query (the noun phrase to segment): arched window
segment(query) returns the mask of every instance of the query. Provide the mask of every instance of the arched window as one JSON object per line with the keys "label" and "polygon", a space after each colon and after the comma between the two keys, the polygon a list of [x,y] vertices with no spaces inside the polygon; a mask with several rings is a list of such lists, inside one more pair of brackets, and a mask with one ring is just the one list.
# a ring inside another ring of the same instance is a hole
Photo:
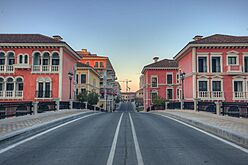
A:
{"label": "arched window", "polygon": [[5,65],[5,54],[2,52],[0,52],[0,65]]}
{"label": "arched window", "polygon": [[39,52],[35,52],[37,53],[34,53],[33,58],[33,65],[41,65],[41,54]]}
{"label": "arched window", "polygon": [[59,54],[55,52],[55,53],[52,54],[52,65],[59,65]]}
{"label": "arched window", "polygon": [[6,83],[6,91],[13,91],[14,89],[14,81],[12,77],[8,77],[10,78],[7,78]]}
{"label": "arched window", "polygon": [[42,63],[43,61],[42,65],[49,65],[50,61],[50,54],[46,52],[43,54],[43,59]]}
{"label": "arched window", "polygon": [[29,59],[28,61],[29,57],[30,56],[26,55],[24,57],[24,62],[25,64],[29,64]]}
{"label": "arched window", "polygon": [[19,55],[19,64],[22,64],[23,62],[23,55]]}
{"label": "arched window", "polygon": [[13,65],[15,62],[14,53],[13,52],[9,52],[7,55],[8,63],[8,65]]}
{"label": "arched window", "polygon": [[23,91],[23,82],[22,78],[17,78],[16,81],[16,90],[19,91]]}

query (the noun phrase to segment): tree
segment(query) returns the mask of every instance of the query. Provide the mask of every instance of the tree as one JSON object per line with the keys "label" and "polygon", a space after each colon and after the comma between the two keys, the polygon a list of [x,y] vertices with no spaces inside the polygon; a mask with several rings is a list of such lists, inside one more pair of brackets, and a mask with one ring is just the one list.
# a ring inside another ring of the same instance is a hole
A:
{"label": "tree", "polygon": [[165,106],[166,99],[163,98],[158,96],[154,101],[153,99],[153,104],[159,106]]}
{"label": "tree", "polygon": [[88,99],[87,91],[83,91],[77,95],[77,100],[81,102],[85,102],[89,100]]}
{"label": "tree", "polygon": [[98,94],[94,92],[90,92],[88,95],[87,99],[88,103],[88,104],[92,105],[96,105],[98,103],[99,99],[99,98]]}

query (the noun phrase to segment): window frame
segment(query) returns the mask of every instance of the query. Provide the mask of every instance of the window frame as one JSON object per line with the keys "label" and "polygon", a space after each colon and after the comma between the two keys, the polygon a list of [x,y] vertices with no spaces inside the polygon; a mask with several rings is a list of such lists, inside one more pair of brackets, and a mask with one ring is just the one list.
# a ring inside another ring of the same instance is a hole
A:
{"label": "window frame", "polygon": [[[173,85],[173,73],[172,72],[168,72],[167,74],[166,72],[166,85]],[[168,75],[171,75],[171,84],[168,83]]]}
{"label": "window frame", "polygon": [[[223,72],[223,64],[221,63],[223,63],[222,59],[222,55],[216,55],[214,54],[210,56],[210,67],[211,73],[219,73]],[[213,72],[213,70],[212,63],[213,65],[212,61],[213,57],[219,57],[220,59],[220,71],[218,72]]]}
{"label": "window frame", "polygon": [[[159,76],[153,75],[151,77],[151,88],[158,88],[158,77]],[[152,79],[155,78],[157,79],[157,81],[156,86],[153,86],[153,82]]]}
{"label": "window frame", "polygon": [[[197,58],[197,72],[200,73],[209,73],[209,59],[208,54],[204,55],[199,55],[198,53]],[[202,58],[200,57],[205,57],[206,59],[206,72],[199,72],[199,58]]]}

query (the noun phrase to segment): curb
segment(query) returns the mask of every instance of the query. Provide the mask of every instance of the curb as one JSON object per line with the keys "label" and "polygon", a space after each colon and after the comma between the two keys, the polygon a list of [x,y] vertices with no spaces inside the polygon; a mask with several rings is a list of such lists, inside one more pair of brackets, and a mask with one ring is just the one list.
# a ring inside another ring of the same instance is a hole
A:
{"label": "curb", "polygon": [[46,122],[39,124],[37,124],[33,126],[16,131],[9,133],[1,137],[0,138],[0,147],[6,143],[13,142],[11,141],[15,142],[21,140],[25,138],[41,132],[48,129],[66,122],[74,119],[85,115],[91,113],[98,113],[100,112],[85,111],[87,112],[83,111],[85,112],[79,112],[81,113],[74,114],[60,118]]}
{"label": "curb", "polygon": [[164,112],[162,113],[152,113],[155,114],[159,114],[164,116],[168,116],[186,123],[196,127],[205,131],[211,133],[224,139],[230,141],[247,149],[248,149],[248,138],[244,137],[242,137],[233,133],[229,132],[225,130],[221,129],[211,126],[204,124],[203,123],[188,119],[186,119],[182,117],[175,115]]}

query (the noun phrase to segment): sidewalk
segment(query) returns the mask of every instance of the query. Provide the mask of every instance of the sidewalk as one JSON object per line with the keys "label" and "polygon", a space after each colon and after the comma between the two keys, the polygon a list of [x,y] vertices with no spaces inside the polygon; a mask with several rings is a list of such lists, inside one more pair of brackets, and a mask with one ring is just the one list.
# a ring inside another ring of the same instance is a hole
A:
{"label": "sidewalk", "polygon": [[86,112],[91,112],[93,111],[85,110],[73,109],[71,110],[66,110],[54,111],[42,113],[35,115],[27,115],[18,117],[14,117],[3,119],[0,120],[0,141],[12,136],[19,134],[28,130],[30,130],[34,127],[37,127],[60,120],[61,120],[78,115],[79,115]]}
{"label": "sidewalk", "polygon": [[248,119],[246,118],[238,118],[226,116],[218,116],[218,115],[206,112],[196,112],[192,110],[163,110],[159,111],[154,111],[150,113],[155,113],[167,116],[169,116],[182,121],[189,124],[197,127],[211,133],[226,139],[233,142],[246,148],[248,148]]}

